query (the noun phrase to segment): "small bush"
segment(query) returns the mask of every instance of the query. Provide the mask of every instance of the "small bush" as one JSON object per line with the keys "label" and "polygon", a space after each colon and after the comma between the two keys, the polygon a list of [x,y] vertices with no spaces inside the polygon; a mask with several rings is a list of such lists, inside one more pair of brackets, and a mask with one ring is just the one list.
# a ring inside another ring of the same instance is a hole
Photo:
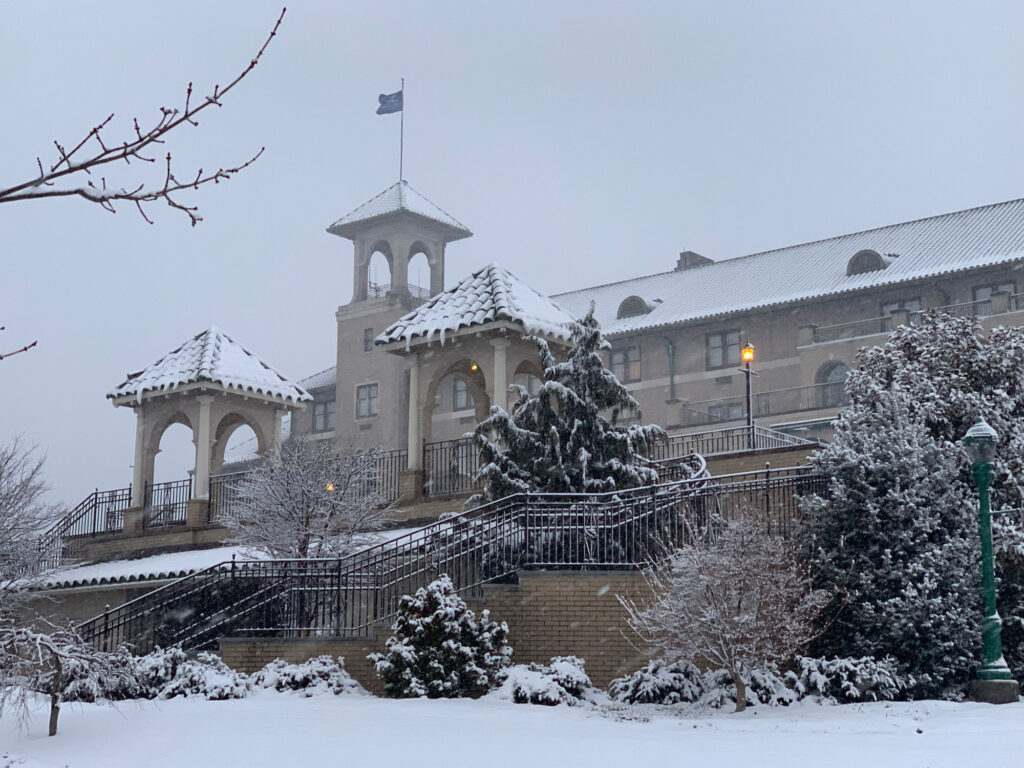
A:
{"label": "small bush", "polygon": [[254,674],[250,680],[255,687],[271,688],[279,692],[296,691],[307,697],[320,694],[332,693],[336,695],[365,693],[364,689],[344,670],[344,660],[340,657],[336,660],[328,655],[323,655],[299,664],[292,664],[280,659],[276,659]]}
{"label": "small bush", "polygon": [[[762,704],[773,706],[785,706],[797,699],[798,695],[786,685],[786,680],[773,664],[746,672],[743,677],[746,689],[746,706]],[[715,708],[720,708],[736,701],[736,687],[730,673],[723,669],[707,671],[703,677],[704,691],[699,700],[701,704]]]}
{"label": "small bush", "polygon": [[615,679],[610,683],[609,692],[613,698],[621,702],[633,704],[659,704],[664,705],[698,701],[704,692],[703,677],[699,669],[689,661],[684,661],[668,664],[661,660],[653,660],[644,668],[628,676]]}
{"label": "small bush", "polygon": [[210,700],[240,699],[245,697],[251,688],[251,684],[246,676],[231,669],[216,655],[206,652],[200,652],[194,660],[186,660],[178,665],[173,679],[160,693],[160,698],[168,699],[180,696],[203,696]]}
{"label": "small bush", "polygon": [[592,683],[584,670],[585,661],[574,656],[554,657],[548,665],[517,665],[509,669],[498,692],[499,698],[510,699],[516,703],[554,706],[559,704],[576,705],[594,689]]}
{"label": "small bush", "polygon": [[456,592],[449,576],[443,575],[429,585],[401,598],[392,636],[387,640],[385,653],[371,654],[368,658],[374,662],[377,675],[383,680],[385,692],[393,697],[475,697],[485,694],[500,682],[502,671],[509,665],[512,650],[507,644],[508,625],[491,622],[485,609],[478,619]]}
{"label": "small bush", "polygon": [[137,660],[126,647],[122,646],[109,656],[110,668],[99,674],[95,668],[76,663],[65,668],[70,679],[61,696],[63,701],[92,702],[104,700],[115,701],[139,698],[152,698],[148,695],[148,690],[139,680],[136,667]]}
{"label": "small bush", "polygon": [[183,650],[178,647],[163,649],[158,647],[150,653],[135,659],[135,672],[144,698],[155,698],[176,678],[179,667],[188,660]]}
{"label": "small bush", "polygon": [[896,660],[889,658],[878,660],[871,657],[823,659],[819,658],[797,657],[797,671],[787,673],[786,682],[799,698],[815,696],[825,700],[840,703],[893,700],[906,693],[915,683],[913,678],[900,676],[897,672]]}

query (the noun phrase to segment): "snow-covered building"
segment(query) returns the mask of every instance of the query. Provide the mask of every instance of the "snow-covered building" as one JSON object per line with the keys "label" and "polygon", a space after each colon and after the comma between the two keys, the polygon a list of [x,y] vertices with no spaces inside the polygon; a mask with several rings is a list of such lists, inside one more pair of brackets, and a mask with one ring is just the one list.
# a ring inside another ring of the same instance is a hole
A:
{"label": "snow-covered building", "polygon": [[[756,348],[752,414],[757,423],[797,434],[822,435],[845,398],[842,384],[858,348],[879,341],[894,325],[913,321],[921,311],[932,308],[980,317],[986,326],[1024,321],[1019,272],[1024,263],[1024,198],[720,261],[686,251],[671,270],[547,297],[542,286],[528,286],[501,265],[490,264],[443,290],[446,245],[471,235],[466,227],[401,181],[337,221],[327,231],[354,242],[353,301],[338,308],[337,367],[319,374],[311,410],[295,417],[292,435],[335,439],[339,446],[377,446],[406,451],[409,471],[423,470],[423,445],[460,438],[494,404],[505,404],[509,382],[529,383],[538,373],[533,345],[523,341],[524,334],[540,335],[556,345],[565,341],[568,320],[584,315],[591,305],[612,344],[607,363],[641,403],[644,421],[680,433],[744,424],[746,419],[745,376],[740,370],[740,348],[749,343]],[[422,254],[429,269],[429,290],[410,284],[410,263]],[[390,268],[390,280],[372,282],[368,264],[377,253]]]}

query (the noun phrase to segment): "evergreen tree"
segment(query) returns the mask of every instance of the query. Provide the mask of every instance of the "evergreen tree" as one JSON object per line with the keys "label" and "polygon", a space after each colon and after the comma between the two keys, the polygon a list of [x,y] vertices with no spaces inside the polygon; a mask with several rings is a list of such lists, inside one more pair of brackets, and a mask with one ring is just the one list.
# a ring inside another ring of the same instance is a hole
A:
{"label": "evergreen tree", "polygon": [[905,399],[897,392],[879,392],[870,405],[856,403],[837,420],[835,441],[814,458],[817,469],[830,477],[829,499],[814,498],[806,504],[811,519],[810,556],[817,586],[837,592],[819,620],[822,633],[811,648],[817,655],[893,657],[901,674],[915,679],[911,694],[930,697],[967,684],[977,663],[980,637],[979,540],[969,492],[960,479],[960,454],[953,445],[933,438],[921,422],[914,420]]}
{"label": "evergreen tree", "polygon": [[370,655],[387,694],[396,697],[426,696],[432,698],[476,697],[484,694],[498,685],[501,672],[511,663],[512,650],[507,644],[507,624],[491,622],[485,609],[478,619],[456,592],[450,578],[443,575],[426,587],[418,589],[415,595],[401,597],[392,636],[386,640],[386,652]]}
{"label": "evergreen tree", "polygon": [[484,480],[484,490],[469,501],[468,506],[518,493],[531,491],[599,493],[657,483],[657,471],[636,461],[648,451],[653,441],[665,436],[660,427],[616,424],[622,414],[640,415],[639,404],[604,364],[600,352],[609,347],[591,310],[586,317],[572,324],[573,342],[563,363],[557,361],[545,341],[536,339],[544,375],[540,390],[533,396],[523,387],[517,386],[518,398],[510,413],[499,407],[492,408],[490,417],[477,426],[475,436],[481,451],[481,468],[476,480]]}

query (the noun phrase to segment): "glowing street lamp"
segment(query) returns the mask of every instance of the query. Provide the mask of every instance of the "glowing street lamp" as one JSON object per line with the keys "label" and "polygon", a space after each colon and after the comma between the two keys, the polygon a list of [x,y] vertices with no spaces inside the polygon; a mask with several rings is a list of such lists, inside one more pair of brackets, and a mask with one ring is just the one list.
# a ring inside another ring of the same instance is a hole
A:
{"label": "glowing street lamp", "polygon": [[979,524],[981,540],[982,570],[982,586],[985,615],[982,624],[983,650],[983,661],[971,686],[972,698],[993,703],[1017,702],[1018,698],[1018,683],[1012,679],[1010,671],[1003,657],[1001,638],[1002,621],[997,611],[995,588],[989,488],[993,477],[993,464],[998,438],[996,431],[981,418],[968,431],[963,439],[971,461],[972,477],[979,494]]}
{"label": "glowing street lamp", "polygon": [[744,364],[744,368],[740,370],[745,373],[746,381],[746,421],[748,436],[748,448],[753,449],[754,445],[753,426],[752,403],[751,374],[752,376],[751,364],[754,360],[755,348],[749,341],[741,350],[741,359]]}

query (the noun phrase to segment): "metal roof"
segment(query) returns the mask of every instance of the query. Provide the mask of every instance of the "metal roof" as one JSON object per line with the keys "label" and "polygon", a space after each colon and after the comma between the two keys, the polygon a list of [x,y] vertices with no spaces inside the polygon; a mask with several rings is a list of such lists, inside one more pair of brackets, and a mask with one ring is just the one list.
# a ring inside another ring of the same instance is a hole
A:
{"label": "metal roof", "polygon": [[[748,255],[682,270],[656,274],[555,295],[550,297],[573,317],[583,317],[593,301],[596,315],[606,333],[626,333],[792,302],[888,285],[1024,259],[1024,198],[1005,202]],[[854,255],[868,248],[884,257],[885,268],[848,276],[847,265]],[[652,308],[649,313],[618,319],[619,305],[630,296],[639,296]]]}

